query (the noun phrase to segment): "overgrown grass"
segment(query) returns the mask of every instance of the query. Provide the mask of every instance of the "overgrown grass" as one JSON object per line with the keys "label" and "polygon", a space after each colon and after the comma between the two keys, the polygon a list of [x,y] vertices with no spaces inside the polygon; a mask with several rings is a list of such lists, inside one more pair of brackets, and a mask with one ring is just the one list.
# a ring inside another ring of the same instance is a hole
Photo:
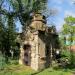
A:
{"label": "overgrown grass", "polygon": [[7,65],[6,69],[5,67],[4,70],[0,70],[0,75],[72,75],[75,71],[75,69],[67,69],[69,68],[66,69],[58,67],[58,66],[45,69],[45,70],[38,72],[35,71],[30,68],[30,67],[22,65],[17,65],[11,64],[13,65]]}
{"label": "overgrown grass", "polygon": [[33,71],[30,67],[22,65],[16,65],[12,64],[14,65],[7,65],[7,67],[2,70],[0,70],[0,75],[32,75],[30,74],[34,73],[34,69]]}
{"label": "overgrown grass", "polygon": [[[39,72],[33,70],[29,67],[24,65],[20,65],[18,64],[18,60],[9,60],[9,63],[7,64],[3,63],[3,67],[0,71],[0,75],[74,75],[75,73],[75,68],[70,67],[70,66],[60,68],[62,67],[58,66],[57,62],[56,64],[55,62],[55,67],[54,65],[51,67],[43,70]],[[67,50],[63,50],[62,55],[63,57],[60,59],[66,58],[70,58],[70,52]]]}
{"label": "overgrown grass", "polygon": [[72,75],[71,71],[70,70],[60,69],[54,70],[56,69],[47,68],[49,69],[46,69],[43,71],[35,75]]}

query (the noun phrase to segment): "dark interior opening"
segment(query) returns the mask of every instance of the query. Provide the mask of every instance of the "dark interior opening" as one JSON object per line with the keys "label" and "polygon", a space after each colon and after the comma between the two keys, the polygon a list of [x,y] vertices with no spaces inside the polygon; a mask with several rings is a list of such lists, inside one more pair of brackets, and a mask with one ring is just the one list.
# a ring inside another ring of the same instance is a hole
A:
{"label": "dark interior opening", "polygon": [[23,49],[24,47],[24,64],[28,66],[32,65],[31,64],[31,46],[27,44],[25,45],[24,45]]}
{"label": "dark interior opening", "polygon": [[29,50],[30,46],[31,45],[26,44],[28,45],[25,45],[23,46],[24,50]]}

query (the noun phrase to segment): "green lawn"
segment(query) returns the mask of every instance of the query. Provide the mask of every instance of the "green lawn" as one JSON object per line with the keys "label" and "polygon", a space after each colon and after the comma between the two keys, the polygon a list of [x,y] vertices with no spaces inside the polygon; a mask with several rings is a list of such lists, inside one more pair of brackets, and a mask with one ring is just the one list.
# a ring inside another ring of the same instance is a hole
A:
{"label": "green lawn", "polygon": [[0,71],[0,75],[29,75],[35,72],[29,67],[22,65],[10,65],[5,68],[5,69]]}
{"label": "green lawn", "polygon": [[71,73],[75,71],[74,69],[61,69],[57,68],[53,69],[54,68],[48,68],[40,72],[36,72],[29,67],[22,65],[9,65],[11,66],[6,66],[8,67],[3,70],[0,70],[0,75],[72,75],[74,73]]}
{"label": "green lawn", "polygon": [[46,69],[43,71],[35,75],[72,75],[71,71],[70,70],[66,70],[62,69],[61,71],[61,69],[57,70],[52,69],[48,68],[49,69]]}

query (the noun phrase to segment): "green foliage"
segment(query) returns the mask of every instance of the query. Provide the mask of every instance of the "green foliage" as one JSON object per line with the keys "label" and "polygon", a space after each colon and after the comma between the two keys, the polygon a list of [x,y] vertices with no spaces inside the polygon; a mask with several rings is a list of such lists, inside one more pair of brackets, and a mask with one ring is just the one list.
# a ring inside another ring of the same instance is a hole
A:
{"label": "green foliage", "polygon": [[0,70],[5,68],[6,65],[4,56],[3,56],[1,52],[0,53]]}
{"label": "green foliage", "polygon": [[22,8],[21,11],[23,8],[24,12],[28,12],[32,11],[37,12],[40,10],[45,10],[45,6],[47,2],[47,0],[9,0],[10,3],[14,9],[14,10],[18,11],[19,10],[19,6],[20,4]]}
{"label": "green foliage", "polygon": [[[0,34],[1,32],[0,37],[0,50],[2,53],[4,57],[5,55],[6,60],[4,61],[8,61],[8,57],[11,56],[10,51],[11,49],[13,51],[15,49],[16,43],[15,41],[16,37],[16,27],[13,20],[14,20],[12,16],[13,15],[9,15],[6,17],[7,21],[3,20],[6,18],[4,16],[3,19],[1,14],[0,21]],[[6,22],[7,22],[7,23],[6,24]]]}
{"label": "green foliage", "polygon": [[16,34],[16,26],[15,26],[13,17],[10,15],[9,14],[8,19],[7,32],[8,40],[11,48],[12,47],[15,45],[15,40],[17,35]]}
{"label": "green foliage", "polygon": [[71,25],[75,24],[75,18],[71,16],[70,16],[66,18],[65,17],[65,22],[70,25]]}
{"label": "green foliage", "polygon": [[[65,19],[65,24],[63,25],[62,34],[64,35],[63,39],[65,36],[65,42],[66,41],[70,41],[70,43],[71,45],[74,39],[75,41],[75,18],[71,16],[67,17]],[[68,35],[68,38],[66,38],[67,37]]]}
{"label": "green foliage", "polygon": [[[10,57],[10,50],[14,50],[15,52],[14,48],[15,50],[15,46],[16,42],[15,44],[16,34],[16,27],[14,21],[14,19],[20,18],[19,19],[21,23],[24,27],[23,27],[25,31],[26,25],[29,25],[31,21],[31,17],[32,18],[30,14],[33,12],[37,12],[38,14],[39,10],[41,12],[40,10],[44,10],[45,6],[46,8],[47,0],[2,0],[0,1],[2,4],[0,7],[0,16],[2,16],[2,15],[7,17],[1,17],[3,18],[0,17],[0,44],[1,48],[0,46],[1,49],[0,50],[1,50],[3,54],[6,54],[4,55],[8,57],[9,55]],[[10,9],[6,10],[8,9],[4,9],[4,7],[2,7],[4,2],[8,4],[9,7],[8,8]]]}
{"label": "green foliage", "polygon": [[75,25],[74,27],[75,23],[75,18],[71,16],[67,17],[65,19],[65,24],[63,26],[63,32],[62,30],[63,34],[68,34],[72,33],[70,32],[75,33]]}
{"label": "green foliage", "polygon": [[67,48],[66,50],[62,50],[62,54],[61,52],[62,57],[61,60],[62,58],[65,62],[67,58],[68,61],[66,61],[70,64],[68,64],[67,69],[69,65],[70,66],[73,67],[75,64],[75,52],[73,51],[69,51]]}
{"label": "green foliage", "polygon": [[[10,9],[8,10],[10,11],[3,10],[5,9],[0,8],[3,15],[4,14],[9,15],[11,12],[12,15],[14,15],[12,16],[17,18],[18,17],[21,23],[24,27],[24,31],[26,27],[26,26],[30,24],[31,20],[31,18],[30,14],[32,14],[34,12],[38,13],[38,12],[42,13],[41,12],[46,9],[47,1],[48,0],[6,0],[6,1],[8,4]],[[12,13],[11,11],[12,9]],[[5,3],[5,0],[4,1]],[[10,12],[10,13],[9,13],[9,12]]]}
{"label": "green foliage", "polygon": [[70,54],[70,64],[74,66],[75,64],[75,52],[73,51],[71,51]]}
{"label": "green foliage", "polygon": [[62,30],[63,34],[69,34],[69,32],[70,26],[66,24],[64,24],[63,27],[63,32]]}
{"label": "green foliage", "polygon": [[61,52],[62,58],[64,58],[70,59],[70,51],[68,50],[62,50],[62,54]]}

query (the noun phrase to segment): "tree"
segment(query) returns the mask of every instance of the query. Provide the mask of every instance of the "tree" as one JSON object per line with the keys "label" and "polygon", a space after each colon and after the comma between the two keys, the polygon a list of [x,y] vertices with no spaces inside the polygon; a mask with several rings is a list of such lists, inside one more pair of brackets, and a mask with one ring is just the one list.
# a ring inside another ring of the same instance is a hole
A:
{"label": "tree", "polygon": [[8,20],[6,28],[6,38],[4,39],[8,40],[5,42],[8,44],[5,44],[5,48],[6,52],[5,51],[7,57],[8,56],[10,55],[10,50],[13,50],[16,42],[15,43],[16,35],[16,27],[13,20],[15,19],[13,17],[10,13],[7,18],[8,18]]}
{"label": "tree", "polygon": [[[30,25],[32,19],[32,15],[36,13],[40,13],[39,12],[43,14],[44,12],[45,9],[46,11],[47,0],[1,0],[0,3],[0,15],[5,15],[6,16],[8,21],[6,22],[8,23],[6,27],[5,28],[4,33],[5,31],[5,34],[3,40],[4,38],[3,42],[4,40],[3,45],[5,49],[3,49],[7,52],[5,52],[7,57],[9,54],[10,49],[12,48],[15,42],[14,39],[17,37],[13,35],[15,35],[15,31],[14,20],[13,20],[14,18],[16,23],[17,18],[19,18],[19,22],[20,20],[22,27],[23,25],[23,31],[25,31],[27,26]],[[55,10],[51,10],[50,12],[52,12],[49,14],[53,16],[55,14]],[[9,7],[5,8],[4,8],[3,4],[4,6],[4,4]],[[4,25],[5,27],[5,23],[4,21]],[[54,30],[55,32],[55,29]]]}
{"label": "tree", "polygon": [[66,36],[70,36],[69,37],[70,40],[68,40],[72,43],[74,39],[73,37],[75,32],[75,24],[74,26],[75,22],[75,18],[71,16],[70,16],[66,18],[65,19],[65,25],[64,23],[62,32],[65,36],[66,39]]}
{"label": "tree", "polygon": [[[13,51],[16,44],[15,40],[16,38],[16,26],[15,25],[13,16],[10,14],[7,16],[6,16],[7,21],[6,25],[5,22],[4,18],[5,18],[4,16],[3,19],[1,14],[0,21],[0,50],[7,60],[8,62],[8,58],[11,54],[10,55],[10,50]],[[2,20],[3,20],[3,21],[2,22]]]}
{"label": "tree", "polygon": [[2,44],[3,40],[3,36],[5,32],[4,33],[4,29],[5,29],[1,19],[1,16],[0,19],[0,51],[3,52],[2,49],[3,51],[3,42]]}
{"label": "tree", "polygon": [[[43,9],[44,11],[47,3],[47,0],[6,0],[6,1],[9,5],[9,12],[12,8],[13,12],[12,10],[11,14],[14,14],[12,15],[18,17],[21,23],[24,27],[24,31],[26,27],[28,24],[29,26],[30,21],[31,23],[31,18],[30,14],[32,14],[32,12],[40,12],[38,11],[42,12]],[[1,7],[1,12],[0,13],[7,14],[9,14],[7,10],[2,10],[2,5]],[[4,1],[5,3],[5,0]],[[10,10],[10,8],[11,8],[11,9]]]}
{"label": "tree", "polygon": [[[70,63],[73,65],[75,61],[74,61],[73,57],[74,58],[73,52],[71,48],[72,43],[74,39],[73,38],[75,35],[74,36],[75,32],[75,18],[71,16],[67,17],[65,19],[65,24],[63,26],[63,31],[62,31],[65,36],[66,34],[65,39],[66,39],[66,36],[69,36],[70,46]],[[65,40],[65,41],[66,41],[67,40]]]}
{"label": "tree", "polygon": [[[7,59],[8,60],[9,55],[10,57],[10,50],[13,50],[15,45],[16,33],[16,27],[14,21],[15,19],[15,23],[18,17],[22,25],[24,30],[27,28],[25,27],[31,23],[31,19],[32,19],[31,15],[34,11],[34,13],[38,12],[36,13],[40,12],[38,11],[42,12],[46,6],[45,6],[47,2],[47,0],[0,0],[0,16],[6,16],[6,17],[0,17],[0,49]],[[7,3],[4,5],[8,6],[7,5],[9,6],[5,9],[3,5],[5,4],[3,3]],[[7,21],[4,21],[5,18],[6,18]]]}

